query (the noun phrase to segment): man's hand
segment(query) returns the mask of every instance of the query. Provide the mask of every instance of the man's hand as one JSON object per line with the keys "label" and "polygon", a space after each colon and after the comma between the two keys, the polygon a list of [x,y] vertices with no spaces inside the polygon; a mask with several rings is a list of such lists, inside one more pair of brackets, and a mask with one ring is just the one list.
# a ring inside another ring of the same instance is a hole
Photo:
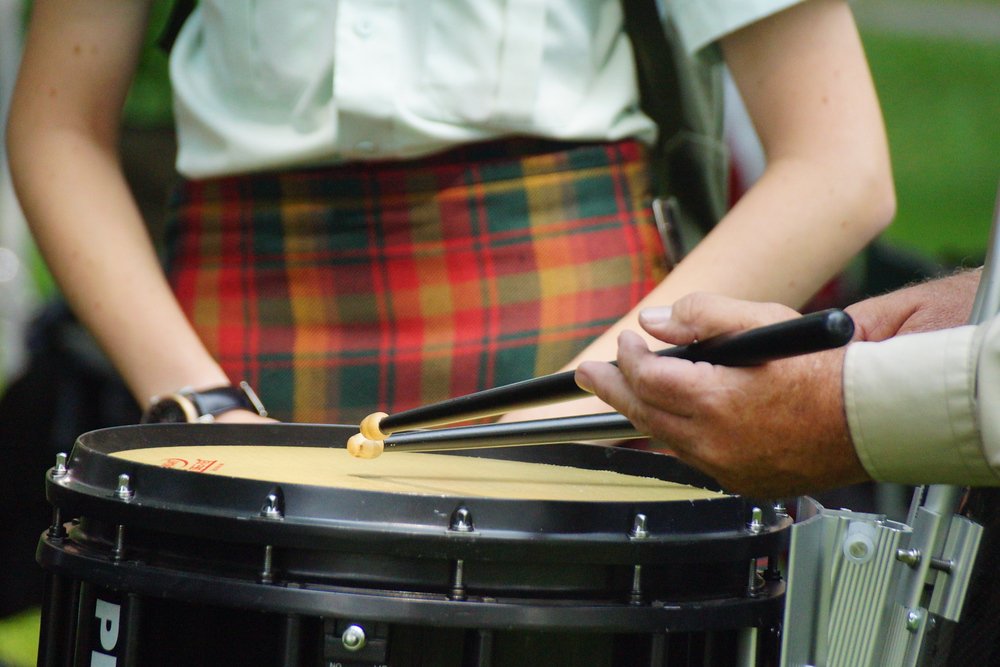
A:
{"label": "man's hand", "polygon": [[[593,361],[581,364],[576,375],[578,383],[623,413],[642,431],[666,443],[680,459],[714,477],[727,491],[760,497],[775,498],[841,486],[868,479],[849,439],[843,405],[841,378],[844,353],[842,349],[796,357],[749,368],[730,368],[654,355],[636,334],[627,332],[619,338],[618,367]],[[672,344],[682,344],[798,316],[796,312],[777,304],[758,304],[696,293],[677,302],[669,314],[652,312],[642,319],[645,329]]]}
{"label": "man's hand", "polygon": [[973,303],[981,275],[981,269],[960,272],[945,278],[929,281],[856,303],[845,309],[855,321],[855,340],[878,341],[899,335],[936,330],[968,324]]}

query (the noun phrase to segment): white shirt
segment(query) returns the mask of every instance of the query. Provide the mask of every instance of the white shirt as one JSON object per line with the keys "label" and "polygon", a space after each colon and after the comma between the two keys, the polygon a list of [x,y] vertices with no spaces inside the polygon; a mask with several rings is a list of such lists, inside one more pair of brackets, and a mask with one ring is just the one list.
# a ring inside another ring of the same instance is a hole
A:
{"label": "white shirt", "polygon": [[846,354],[844,373],[845,408],[856,451],[867,472],[876,480],[918,484],[930,483],[978,486],[1000,486],[1000,316],[983,324],[896,337],[883,342],[851,344]]}
{"label": "white shirt", "polygon": [[[632,137],[651,143],[657,130],[639,109],[632,50],[622,26],[621,0],[254,0],[202,0],[180,33],[172,51],[170,67],[179,144],[178,171],[191,178],[346,161],[416,157],[462,144],[518,134],[559,140],[611,141]],[[727,33],[802,0],[679,0],[666,4],[692,53]]]}

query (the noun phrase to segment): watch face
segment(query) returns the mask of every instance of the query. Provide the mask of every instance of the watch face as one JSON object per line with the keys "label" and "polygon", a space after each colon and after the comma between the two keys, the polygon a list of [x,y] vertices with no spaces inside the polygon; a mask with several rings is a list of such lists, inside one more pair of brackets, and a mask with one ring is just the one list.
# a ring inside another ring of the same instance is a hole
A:
{"label": "watch face", "polygon": [[189,423],[197,421],[199,414],[191,400],[179,394],[172,394],[158,399],[147,409],[142,418],[142,423]]}

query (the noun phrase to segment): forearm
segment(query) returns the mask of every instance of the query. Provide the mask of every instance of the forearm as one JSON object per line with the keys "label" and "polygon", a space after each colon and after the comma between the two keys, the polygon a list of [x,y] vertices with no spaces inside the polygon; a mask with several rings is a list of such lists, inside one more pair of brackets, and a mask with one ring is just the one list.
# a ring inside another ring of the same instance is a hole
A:
{"label": "forearm", "polygon": [[15,159],[18,193],[37,243],[61,290],[81,321],[94,335],[141,405],[154,395],[186,386],[209,386],[227,383],[224,373],[205,350],[171,294],[142,221],[118,167],[115,157],[67,131],[50,131],[32,145],[44,159]]}
{"label": "forearm", "polygon": [[[848,209],[864,210],[869,206],[861,192],[855,192],[839,197],[831,191],[830,180],[843,179],[843,175],[824,165],[798,165],[778,163],[771,165],[757,185],[732,209],[718,226],[652,291],[631,311],[568,364],[566,368],[574,368],[581,360],[614,358],[618,333],[626,329],[640,331],[637,314],[645,307],[669,305],[691,292],[705,291],[753,301],[777,302],[799,308],[859,251],[884,225],[884,215],[877,211],[855,216],[853,225],[840,224]],[[663,346],[648,335],[650,345]]]}
{"label": "forearm", "polygon": [[765,173],[702,242],[633,311],[568,364],[570,368],[583,359],[612,359],[618,333],[623,329],[637,329],[637,313],[642,307],[667,305],[693,291],[709,291],[756,301],[775,301],[799,308],[892,220],[895,205],[888,149],[878,102],[849,8],[838,0],[810,0],[723,38],[723,51],[761,139],[768,161]]}
{"label": "forearm", "polygon": [[121,109],[137,61],[149,5],[138,0],[40,0],[35,3],[19,76],[12,100],[7,129],[8,154],[17,193],[36,240],[59,285],[78,317],[93,333],[141,404],[152,395],[187,385],[217,384],[226,381],[218,366],[205,351],[173,299],[117,160],[117,138]]}
{"label": "forearm", "polygon": [[865,341],[878,341],[902,334],[936,330],[968,324],[982,273],[981,269],[961,270],[951,276],[928,281],[853,304],[846,309],[855,321],[856,328],[855,339]]}

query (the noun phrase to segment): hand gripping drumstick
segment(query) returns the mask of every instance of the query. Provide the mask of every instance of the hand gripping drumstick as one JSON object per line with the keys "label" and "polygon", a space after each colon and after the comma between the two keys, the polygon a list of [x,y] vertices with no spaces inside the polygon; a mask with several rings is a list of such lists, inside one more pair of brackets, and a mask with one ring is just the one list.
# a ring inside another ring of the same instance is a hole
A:
{"label": "hand gripping drumstick", "polygon": [[[381,412],[372,413],[361,422],[360,432],[347,441],[349,453],[362,458],[376,458],[385,449],[420,451],[570,442],[581,440],[620,439],[640,437],[625,417],[617,413],[443,429],[402,433],[393,437],[393,433],[427,428],[465,420],[497,415],[514,410],[579,398],[588,394],[576,385],[573,371],[566,371],[518,382],[423,406],[391,415]],[[854,331],[853,320],[841,310],[830,309],[770,325],[658,351],[657,355],[729,366],[753,366],[777,359],[839,347],[850,341]]]}

